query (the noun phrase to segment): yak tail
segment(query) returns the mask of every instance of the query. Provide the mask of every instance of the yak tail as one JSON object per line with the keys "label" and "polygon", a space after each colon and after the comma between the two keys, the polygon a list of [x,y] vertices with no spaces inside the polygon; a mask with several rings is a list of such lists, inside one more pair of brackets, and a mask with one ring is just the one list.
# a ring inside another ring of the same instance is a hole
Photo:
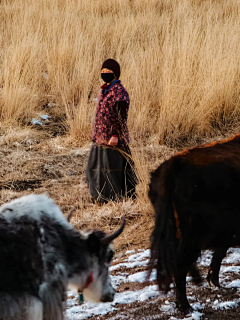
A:
{"label": "yak tail", "polygon": [[171,190],[174,191],[174,177],[171,173],[172,167],[169,171],[169,161],[166,161],[155,171],[151,175],[151,180],[149,192],[149,197],[155,210],[155,226],[151,236],[151,255],[149,265],[149,276],[153,268],[157,267],[157,281],[160,290],[166,293],[169,291],[174,275],[176,268],[176,249],[177,241],[176,234],[177,230],[174,215],[174,209]]}
{"label": "yak tail", "polygon": [[63,320],[63,309],[62,302],[63,298],[62,293],[56,286],[56,288],[51,284],[45,283],[41,285],[41,286],[39,294],[40,295],[43,306],[43,320]]}
{"label": "yak tail", "polygon": [[38,293],[42,303],[43,307],[43,320],[64,320],[63,313],[63,302],[65,299],[65,292],[67,284],[67,273],[65,267],[60,263],[56,263],[51,273],[46,274],[46,282],[42,283]]}

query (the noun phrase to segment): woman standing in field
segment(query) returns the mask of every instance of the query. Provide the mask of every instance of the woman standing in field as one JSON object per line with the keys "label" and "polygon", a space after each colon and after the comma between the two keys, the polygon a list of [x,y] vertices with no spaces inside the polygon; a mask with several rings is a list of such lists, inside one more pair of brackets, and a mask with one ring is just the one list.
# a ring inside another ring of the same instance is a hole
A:
{"label": "woman standing in field", "polygon": [[129,134],[127,124],[127,119],[130,100],[128,93],[119,80],[120,74],[120,66],[114,59],[108,59],[103,64],[101,70],[101,77],[105,83],[101,88],[101,91],[98,99],[98,103],[94,126],[92,133],[92,144],[86,172],[88,185],[91,194],[94,199],[100,202],[106,202],[109,200],[116,200],[125,197],[131,197],[135,198],[135,188],[137,180],[134,170],[134,164],[131,157],[129,146]]}

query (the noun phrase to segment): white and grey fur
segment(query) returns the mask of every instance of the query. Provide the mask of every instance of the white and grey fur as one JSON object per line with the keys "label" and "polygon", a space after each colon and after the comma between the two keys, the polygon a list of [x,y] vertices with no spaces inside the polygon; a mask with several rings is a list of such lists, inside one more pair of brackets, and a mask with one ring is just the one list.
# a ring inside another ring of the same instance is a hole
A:
{"label": "white and grey fur", "polygon": [[[0,320],[64,320],[63,311],[66,291],[68,286],[74,287],[75,289],[83,292],[84,298],[99,302],[113,301],[114,291],[111,284],[108,270],[114,252],[111,243],[123,230],[125,223],[114,233],[109,235],[99,230],[91,230],[87,233],[81,233],[66,220],[60,209],[53,200],[43,195],[28,195],[12,201],[0,207]],[[86,284],[92,272],[94,281],[86,288]]]}

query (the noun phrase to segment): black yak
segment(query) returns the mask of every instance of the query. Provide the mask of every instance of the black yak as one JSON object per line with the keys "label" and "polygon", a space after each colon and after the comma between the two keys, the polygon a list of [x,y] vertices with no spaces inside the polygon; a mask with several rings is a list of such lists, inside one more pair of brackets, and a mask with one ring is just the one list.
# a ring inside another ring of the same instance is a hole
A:
{"label": "black yak", "polygon": [[151,249],[150,270],[157,263],[157,279],[160,290],[168,292],[170,285],[174,280],[176,287],[176,297],[178,309],[185,310],[190,308],[186,295],[186,276],[189,271],[198,280],[198,273],[195,267],[195,263],[202,250],[209,249],[215,250],[208,275],[208,281],[219,287],[219,272],[222,260],[225,256],[228,248],[232,246],[240,245],[240,203],[239,199],[240,177],[240,135],[236,135],[232,139],[198,146],[188,149],[176,154],[159,166],[151,175],[149,197],[155,210],[155,226],[151,238]]}
{"label": "black yak", "polygon": [[90,230],[86,232],[80,232],[69,223],[53,200],[43,195],[30,195],[19,198],[1,206],[0,211],[0,320],[63,320],[63,304],[65,297],[67,286],[74,286],[77,290],[82,292],[84,297],[96,301],[106,302],[114,300],[114,290],[111,284],[109,274],[109,265],[113,256],[113,251],[111,243],[123,230],[125,221],[117,231],[110,235],[98,230]]}

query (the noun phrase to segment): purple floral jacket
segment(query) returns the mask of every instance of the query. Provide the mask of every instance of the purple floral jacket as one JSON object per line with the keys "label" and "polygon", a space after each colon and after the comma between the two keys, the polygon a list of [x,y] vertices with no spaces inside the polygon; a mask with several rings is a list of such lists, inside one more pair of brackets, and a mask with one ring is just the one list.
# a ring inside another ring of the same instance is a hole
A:
{"label": "purple floral jacket", "polygon": [[118,143],[117,148],[124,149],[128,145],[129,141],[129,133],[127,125],[127,119],[130,100],[127,92],[120,80],[117,80],[109,86],[103,85],[98,99],[98,103],[94,126],[92,133],[92,141],[97,144],[102,145],[107,145],[109,140],[113,136],[118,136]]}

